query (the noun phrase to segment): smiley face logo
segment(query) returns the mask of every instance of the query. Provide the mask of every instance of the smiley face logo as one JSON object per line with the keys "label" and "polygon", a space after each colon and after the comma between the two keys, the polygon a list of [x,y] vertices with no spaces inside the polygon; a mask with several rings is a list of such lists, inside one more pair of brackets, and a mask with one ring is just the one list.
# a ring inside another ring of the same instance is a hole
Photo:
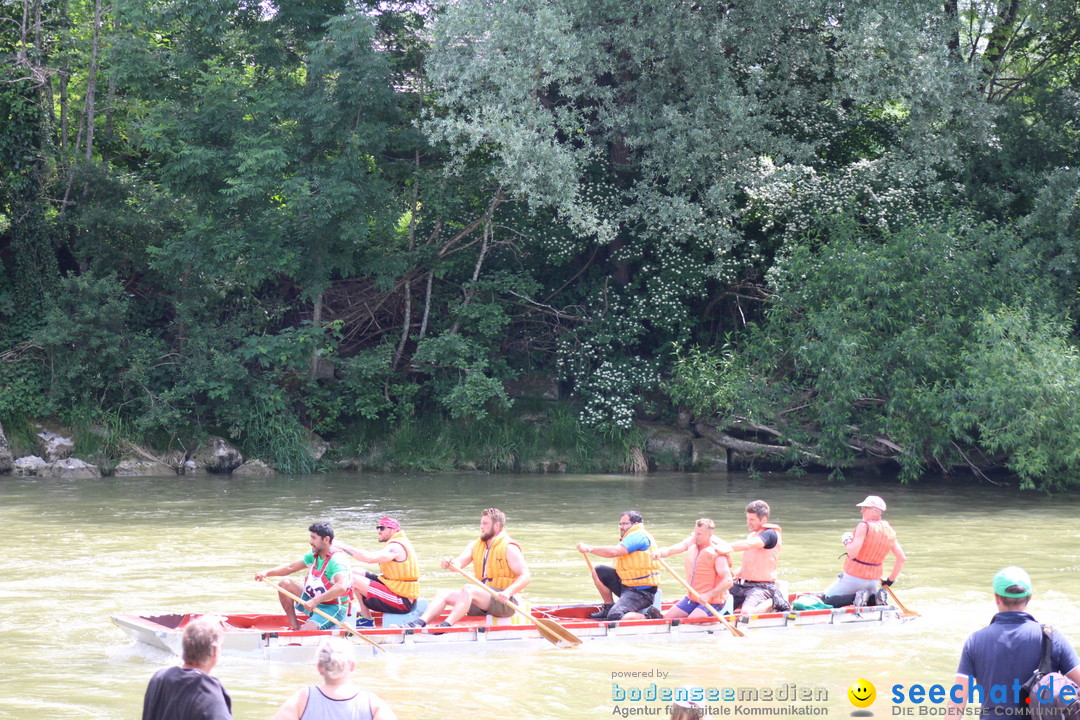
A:
{"label": "smiley face logo", "polygon": [[873,684],[864,679],[859,679],[849,687],[848,692],[849,699],[853,706],[860,708],[867,708],[873,703],[876,697],[876,690]]}

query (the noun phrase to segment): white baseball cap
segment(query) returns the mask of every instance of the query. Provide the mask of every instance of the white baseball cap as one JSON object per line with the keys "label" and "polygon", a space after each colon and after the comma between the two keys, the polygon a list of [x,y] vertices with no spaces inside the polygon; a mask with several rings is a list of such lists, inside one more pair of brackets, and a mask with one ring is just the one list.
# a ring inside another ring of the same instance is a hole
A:
{"label": "white baseball cap", "polygon": [[869,507],[878,509],[884,512],[886,509],[886,503],[880,496],[870,495],[863,501],[856,506],[859,507]]}

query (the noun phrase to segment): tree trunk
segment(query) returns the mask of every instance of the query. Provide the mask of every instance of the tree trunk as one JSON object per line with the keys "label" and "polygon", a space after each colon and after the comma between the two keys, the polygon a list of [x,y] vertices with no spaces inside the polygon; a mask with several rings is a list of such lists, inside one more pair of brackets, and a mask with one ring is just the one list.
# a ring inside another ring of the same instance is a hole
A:
{"label": "tree trunk", "polygon": [[[313,326],[317,328],[321,327],[323,304],[323,293],[316,296],[314,301],[312,321]],[[309,377],[312,381],[317,380],[319,367],[319,348],[316,346],[312,351],[310,360]]]}
{"label": "tree trunk", "polygon": [[959,50],[960,46],[958,0],[945,0],[944,5],[944,13],[949,26],[947,46],[950,58],[959,61],[961,60]]}
{"label": "tree trunk", "polygon": [[[405,281],[404,289],[405,297],[405,306],[401,337],[392,362],[392,368],[397,368],[404,354],[411,329],[412,297],[412,288],[411,279]],[[415,249],[415,236],[419,206],[418,200],[420,155],[418,150],[414,154],[414,165],[417,171],[413,178],[412,199],[408,235],[408,249],[411,254]]]}
{"label": "tree trunk", "polygon": [[65,72],[60,74],[60,118],[61,140],[61,150],[66,155],[68,150],[69,132],[68,99],[68,74]]}
{"label": "tree trunk", "polygon": [[984,66],[983,73],[985,80],[982,89],[987,98],[992,98],[994,91],[994,86],[998,75],[1001,69],[1001,64],[1007,52],[1016,31],[1017,20],[1019,12],[1020,0],[1009,0],[1006,4],[1002,6],[995,21],[994,27],[987,39],[986,51],[983,56]]}
{"label": "tree trunk", "polygon": [[96,0],[94,13],[91,54],[91,58],[86,95],[86,137],[85,160],[89,163],[92,159],[95,117],[95,99],[100,43],[101,18],[102,12],[101,0]]}

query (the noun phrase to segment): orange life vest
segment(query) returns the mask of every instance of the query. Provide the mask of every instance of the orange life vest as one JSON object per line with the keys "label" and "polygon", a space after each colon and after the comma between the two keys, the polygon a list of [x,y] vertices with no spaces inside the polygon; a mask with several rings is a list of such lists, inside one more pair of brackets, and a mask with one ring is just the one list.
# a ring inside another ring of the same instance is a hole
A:
{"label": "orange life vest", "polygon": [[864,521],[867,526],[866,534],[858,553],[855,557],[849,556],[845,561],[843,570],[847,574],[859,578],[876,580],[881,578],[883,561],[893,548],[896,536],[896,532],[887,521],[883,520],[868,522]]}
{"label": "orange life vest", "polygon": [[[701,594],[705,595],[715,587],[718,581],[718,575],[716,571],[716,561],[718,557],[723,557],[727,563],[729,568],[731,567],[730,547],[727,543],[717,544],[714,539],[713,543],[700,551],[695,543],[686,553],[684,564],[685,574],[694,590]],[[712,603],[719,603],[724,601],[724,597],[711,599]]]}
{"label": "orange life vest", "polygon": [[472,557],[475,576],[482,582],[498,590],[506,590],[519,576],[511,570],[507,560],[507,550],[510,545],[516,545],[520,550],[520,545],[511,539],[505,532],[501,532],[486,543],[479,539],[474,543]]}
{"label": "orange life vest", "polygon": [[419,598],[419,575],[417,559],[411,544],[403,532],[399,530],[388,539],[387,543],[397,543],[405,550],[406,558],[402,561],[391,560],[380,564],[381,580],[388,588],[400,597],[404,598],[415,599]]}
{"label": "orange life vest", "polygon": [[777,544],[771,549],[753,547],[743,552],[743,559],[742,564],[736,576],[747,582],[772,582],[776,580],[778,561],[782,543],[780,526],[772,523],[765,523],[759,531],[751,533],[747,536],[748,540],[759,536],[764,530],[771,529],[777,533]]}
{"label": "orange life vest", "polygon": [[615,569],[623,585],[629,587],[657,586],[661,568],[658,562],[654,561],[651,556],[656,546],[655,541],[652,537],[644,528],[642,524],[638,523],[629,527],[621,537],[626,537],[632,533],[641,532],[649,541],[649,547],[645,550],[640,550],[616,557],[614,563]]}

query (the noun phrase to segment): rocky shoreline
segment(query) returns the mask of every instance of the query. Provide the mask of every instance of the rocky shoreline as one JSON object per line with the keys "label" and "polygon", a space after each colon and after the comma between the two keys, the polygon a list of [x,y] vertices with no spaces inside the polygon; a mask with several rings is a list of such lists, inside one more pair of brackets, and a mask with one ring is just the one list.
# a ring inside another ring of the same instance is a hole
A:
{"label": "rocky shoreline", "polygon": [[[33,424],[35,454],[14,455],[2,427],[0,427],[0,475],[65,479],[83,479],[104,477],[147,477],[212,475],[265,476],[278,474],[272,466],[258,458],[245,458],[240,450],[223,437],[210,436],[192,452],[173,451],[161,454],[130,443],[125,457],[113,466],[104,468],[75,457],[76,443],[62,427],[37,422]],[[690,430],[654,422],[639,422],[638,426],[644,439],[643,447],[633,447],[630,468],[612,468],[612,471],[648,472],[653,471],[726,471],[729,466],[729,450]],[[547,456],[524,463],[519,471],[527,473],[565,473],[571,471],[568,460],[552,450]],[[360,472],[365,465],[360,458],[342,458],[326,464],[331,469],[343,472]],[[316,461],[322,460],[332,446],[314,435],[307,449]],[[458,470],[480,470],[479,464],[465,461]]]}

